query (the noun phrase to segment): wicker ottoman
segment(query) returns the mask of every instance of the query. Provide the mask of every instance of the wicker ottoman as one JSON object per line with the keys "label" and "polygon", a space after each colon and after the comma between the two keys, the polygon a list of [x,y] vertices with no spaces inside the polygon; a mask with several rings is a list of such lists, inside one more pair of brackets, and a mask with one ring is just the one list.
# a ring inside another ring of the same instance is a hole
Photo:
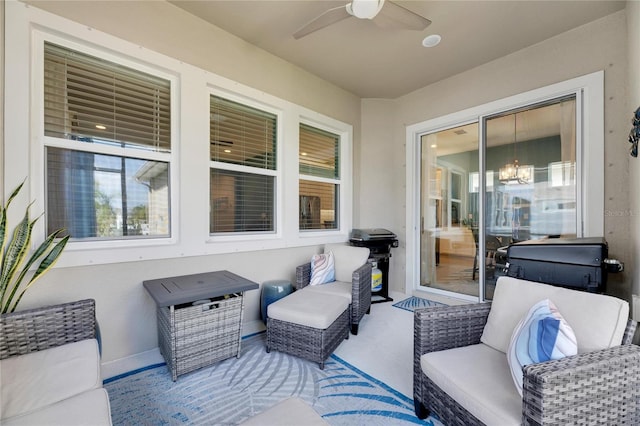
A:
{"label": "wicker ottoman", "polygon": [[267,352],[274,350],[286,353],[319,363],[320,368],[324,369],[324,362],[345,338],[349,337],[349,323],[348,300],[341,296],[299,290],[269,305],[267,309],[267,339],[266,348]]}

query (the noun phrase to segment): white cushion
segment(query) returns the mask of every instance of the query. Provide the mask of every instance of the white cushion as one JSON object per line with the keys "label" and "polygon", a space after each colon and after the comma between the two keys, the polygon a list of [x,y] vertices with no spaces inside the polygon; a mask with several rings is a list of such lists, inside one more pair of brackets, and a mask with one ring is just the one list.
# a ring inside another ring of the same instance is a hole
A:
{"label": "white cushion", "polygon": [[327,294],[302,291],[297,291],[267,306],[267,315],[270,318],[323,330],[327,329],[339,316],[347,310],[348,306],[348,301],[343,297]]}
{"label": "white cushion", "polygon": [[334,257],[332,251],[327,253],[319,254],[314,255],[311,260],[311,272],[310,285],[318,285],[335,281],[335,276]]}
{"label": "white cushion", "polygon": [[318,292],[316,293],[330,294],[343,297],[347,299],[349,304],[352,302],[352,283],[348,282],[334,281],[334,282],[321,285],[309,286],[304,287],[301,291]]}
{"label": "white cushion", "polygon": [[420,360],[422,371],[440,388],[467,410],[485,424],[505,426],[510,425],[520,425],[522,416],[522,399],[515,389],[505,354],[486,345],[478,344],[442,351],[423,354]]}
{"label": "white cushion", "polygon": [[628,319],[629,311],[628,302],[614,297],[574,290],[508,277],[499,277],[497,282],[491,309],[481,338],[482,342],[502,352],[507,352],[511,336],[515,327],[520,320],[535,303],[545,299],[552,300],[572,328],[576,336],[578,345],[578,353],[584,353],[615,346],[621,344]]}
{"label": "white cushion", "polygon": [[507,359],[515,385],[521,396],[523,392],[523,366],[558,359],[577,354],[577,344],[574,332],[555,306],[548,298],[535,304],[515,328],[513,332],[507,354]]}
{"label": "white cushion", "polygon": [[40,426],[44,425],[51,426],[111,426],[112,424],[109,399],[107,391],[103,388],[88,391],[48,406],[34,412],[2,420],[2,426]]}
{"label": "white cushion", "polygon": [[329,425],[323,418],[301,399],[297,397],[291,397],[260,413],[241,423],[241,426],[265,426],[288,425],[323,426]]}
{"label": "white cushion", "polygon": [[335,281],[352,282],[352,275],[354,271],[366,263],[369,256],[369,249],[365,247],[358,247],[341,244],[326,244],[324,250],[325,253],[332,252],[334,256],[335,268]]}
{"label": "white cushion", "polygon": [[0,361],[1,376],[0,381],[0,415],[2,419],[34,411],[92,389],[100,388],[102,384],[100,373],[100,359],[97,341],[93,339],[89,339],[23,355],[7,358]]}

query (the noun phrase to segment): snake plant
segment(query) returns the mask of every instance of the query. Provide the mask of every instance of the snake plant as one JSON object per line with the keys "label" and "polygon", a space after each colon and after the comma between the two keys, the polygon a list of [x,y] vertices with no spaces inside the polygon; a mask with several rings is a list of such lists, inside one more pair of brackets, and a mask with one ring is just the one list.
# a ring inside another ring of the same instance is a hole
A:
{"label": "snake plant", "polygon": [[[0,252],[1,256],[0,275],[0,314],[14,312],[27,289],[53,266],[59,257],[68,241],[69,236],[65,236],[56,241],[64,230],[60,229],[53,232],[30,254],[30,247],[33,227],[40,217],[31,220],[29,216],[29,209],[31,205],[27,206],[25,214],[22,220],[14,229],[10,241],[7,235],[7,212],[11,202],[18,194],[25,182],[23,181],[13,192],[0,212]],[[35,271],[31,268],[36,266]]]}

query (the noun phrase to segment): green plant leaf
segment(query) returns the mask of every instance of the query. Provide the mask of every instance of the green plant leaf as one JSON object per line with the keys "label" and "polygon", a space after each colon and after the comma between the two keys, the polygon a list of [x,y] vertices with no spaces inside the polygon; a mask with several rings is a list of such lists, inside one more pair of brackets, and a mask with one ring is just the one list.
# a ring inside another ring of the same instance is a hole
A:
{"label": "green plant leaf", "polygon": [[[52,249],[50,249],[56,238],[63,230],[61,229],[50,234],[47,238],[32,254],[22,268],[18,276],[13,281],[18,285],[14,285],[8,296],[5,300],[3,309],[9,312],[13,312],[18,303],[21,295],[10,310],[11,303],[22,282],[29,271],[32,265],[48,251],[51,251],[42,261],[37,270],[31,278],[25,289],[41,275],[50,268],[60,254],[67,242],[69,237],[66,237],[62,240]],[[51,253],[55,250],[56,254],[54,258],[51,258]],[[45,270],[41,272],[43,262]]]}
{"label": "green plant leaf", "polygon": [[[30,283],[34,282],[38,278],[50,269],[54,265],[58,258],[60,256],[70,237],[71,236],[65,236],[54,246],[41,262],[38,267],[34,275],[30,281]],[[64,231],[61,229],[56,231],[56,235]]]}
{"label": "green plant leaf", "polygon": [[3,254],[2,263],[2,270],[0,274],[0,300],[4,300],[5,295],[12,283],[15,272],[23,262],[30,244],[32,228],[36,221],[29,222],[29,207],[27,207],[24,218],[14,230],[12,238]]}
{"label": "green plant leaf", "polygon": [[64,231],[64,229],[59,229],[50,235],[38,248],[30,258],[18,277],[17,282],[21,282],[32,264],[41,256],[48,251],[48,252],[39,264],[37,269],[23,289],[19,294],[12,308],[9,307],[10,304],[19,286],[15,287],[7,300],[7,306],[8,312],[13,312],[21,300],[26,291],[35,281],[52,268],[57,261],[68,241],[71,236],[65,236],[57,243],[52,248],[51,246],[58,234]]}
{"label": "green plant leaf", "polygon": [[[17,195],[23,186],[26,180],[26,178],[13,192],[9,197],[5,205],[0,212],[0,254],[4,254],[6,236],[7,212],[11,202]],[[3,268],[4,262],[4,255],[2,258],[2,265],[0,265],[0,270],[4,269]]]}
{"label": "green plant leaf", "polygon": [[[28,205],[23,218],[13,231],[11,239],[7,241],[7,225],[8,209],[11,202],[18,194],[25,182],[24,180],[10,195],[5,206],[0,211],[0,252],[1,256],[0,273],[0,313],[13,312],[22,298],[26,290],[39,278],[50,269],[51,269],[60,256],[70,237],[66,236],[57,242],[55,241],[64,230],[62,229],[55,231],[46,237],[45,241],[38,246],[29,257],[28,255],[34,226],[42,215],[31,221],[29,217],[29,209],[33,203]],[[37,263],[37,267],[26,284],[24,280]]]}

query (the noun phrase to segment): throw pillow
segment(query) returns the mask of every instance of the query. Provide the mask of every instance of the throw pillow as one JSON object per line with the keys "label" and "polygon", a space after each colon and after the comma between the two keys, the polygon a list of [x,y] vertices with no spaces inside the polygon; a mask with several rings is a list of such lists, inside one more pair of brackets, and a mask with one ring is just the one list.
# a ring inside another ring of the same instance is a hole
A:
{"label": "throw pillow", "polygon": [[314,255],[311,260],[311,274],[310,285],[317,285],[335,281],[335,266],[333,254],[331,251],[327,253]]}
{"label": "throw pillow", "polygon": [[555,305],[548,298],[535,304],[514,329],[510,342],[507,354],[507,359],[511,370],[512,378],[521,396],[523,392],[523,369],[525,365],[558,359],[577,354],[577,342],[573,330],[562,316]]}

